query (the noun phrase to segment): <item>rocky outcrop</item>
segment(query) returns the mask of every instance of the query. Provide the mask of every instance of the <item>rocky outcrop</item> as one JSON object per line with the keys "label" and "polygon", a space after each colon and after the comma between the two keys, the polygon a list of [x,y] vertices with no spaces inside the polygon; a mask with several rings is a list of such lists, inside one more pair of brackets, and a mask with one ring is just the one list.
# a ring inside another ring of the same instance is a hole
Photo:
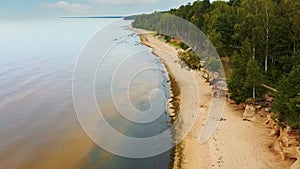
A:
{"label": "rocky outcrop", "polygon": [[292,130],[288,127],[281,127],[275,122],[271,118],[271,116],[268,116],[268,120],[264,123],[267,124],[270,128],[270,126],[274,126],[273,127],[271,131],[270,136],[274,136],[277,138],[274,144],[274,150],[280,155],[282,160],[289,159],[295,159],[296,161],[291,167],[291,169],[300,169],[300,156],[299,143],[297,139],[298,135],[294,134],[293,134]]}

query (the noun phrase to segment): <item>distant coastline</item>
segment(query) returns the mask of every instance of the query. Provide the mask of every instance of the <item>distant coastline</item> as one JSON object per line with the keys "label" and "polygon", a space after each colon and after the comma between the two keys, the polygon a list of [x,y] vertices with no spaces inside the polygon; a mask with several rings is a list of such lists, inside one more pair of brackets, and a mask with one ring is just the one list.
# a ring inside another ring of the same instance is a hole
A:
{"label": "distant coastline", "polygon": [[96,19],[114,19],[123,18],[126,16],[63,16],[59,18],[64,18],[77,19],[81,18]]}

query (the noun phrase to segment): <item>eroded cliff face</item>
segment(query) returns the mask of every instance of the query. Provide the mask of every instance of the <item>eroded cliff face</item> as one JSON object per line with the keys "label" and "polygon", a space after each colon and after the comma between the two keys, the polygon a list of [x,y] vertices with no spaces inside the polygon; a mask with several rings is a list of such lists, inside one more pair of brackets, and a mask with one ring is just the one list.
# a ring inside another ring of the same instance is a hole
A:
{"label": "eroded cliff face", "polygon": [[278,122],[274,121],[271,117],[271,115],[268,115],[266,120],[265,125],[271,129],[270,136],[275,138],[275,139],[273,147],[274,151],[279,154],[282,160],[291,159],[296,159],[295,163],[291,166],[291,169],[300,169],[300,154],[298,138],[299,138],[299,131],[292,130],[291,128],[287,127],[283,127],[278,124]]}

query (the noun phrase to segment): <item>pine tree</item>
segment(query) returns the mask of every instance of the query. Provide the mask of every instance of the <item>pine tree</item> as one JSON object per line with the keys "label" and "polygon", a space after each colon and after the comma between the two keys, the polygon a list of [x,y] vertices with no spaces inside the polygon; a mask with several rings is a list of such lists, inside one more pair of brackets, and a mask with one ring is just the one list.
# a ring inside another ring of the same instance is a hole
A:
{"label": "pine tree", "polygon": [[247,90],[245,90],[246,74],[246,69],[248,61],[251,57],[252,56],[251,45],[248,39],[247,38],[243,44],[243,47],[241,53],[242,54],[237,53],[236,52],[232,58],[232,61],[233,71],[228,83],[229,92],[231,93],[231,98],[237,101],[238,102],[244,102],[247,98],[251,96]]}
{"label": "pine tree", "polygon": [[276,97],[273,104],[273,111],[277,114],[280,121],[282,121],[286,122],[292,127],[299,128],[300,126],[300,111],[299,106],[297,108],[297,104],[299,105],[299,101],[300,85],[300,65],[296,66],[295,66],[289,74],[281,79],[277,88],[279,89],[278,93],[276,93]]}

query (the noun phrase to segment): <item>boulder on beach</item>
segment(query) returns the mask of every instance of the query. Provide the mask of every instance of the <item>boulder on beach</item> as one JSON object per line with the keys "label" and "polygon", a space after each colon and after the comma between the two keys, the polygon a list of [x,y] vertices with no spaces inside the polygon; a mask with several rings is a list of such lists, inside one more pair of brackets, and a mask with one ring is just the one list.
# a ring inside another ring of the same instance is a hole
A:
{"label": "boulder on beach", "polygon": [[254,106],[250,105],[246,105],[245,112],[244,110],[243,116],[243,120],[251,121],[255,121],[255,116],[256,110]]}
{"label": "boulder on beach", "polygon": [[279,130],[280,127],[277,125],[275,125],[273,129],[271,131],[269,135],[270,137],[274,136],[278,136],[280,132],[280,128]]}
{"label": "boulder on beach", "polygon": [[278,138],[280,142],[281,142],[284,147],[296,146],[298,145],[297,136],[292,134],[287,133],[289,132],[289,129],[287,128],[280,128],[280,134],[279,138]]}
{"label": "boulder on beach", "polygon": [[284,158],[296,159],[300,159],[299,148],[297,147],[286,147],[288,148],[283,148],[283,155],[286,157]]}
{"label": "boulder on beach", "polygon": [[291,169],[300,169],[300,159],[296,161],[291,167]]}

